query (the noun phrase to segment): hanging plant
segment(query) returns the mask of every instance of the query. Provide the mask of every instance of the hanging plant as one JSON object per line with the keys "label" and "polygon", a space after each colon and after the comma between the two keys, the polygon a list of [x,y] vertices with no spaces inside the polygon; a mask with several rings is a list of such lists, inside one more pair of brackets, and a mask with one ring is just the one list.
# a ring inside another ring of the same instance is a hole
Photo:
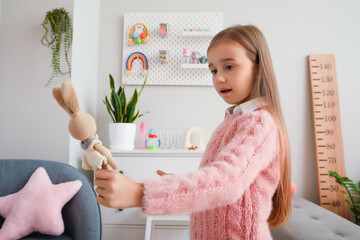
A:
{"label": "hanging plant", "polygon": [[[73,29],[71,20],[70,15],[63,7],[59,9],[53,9],[52,11],[48,11],[42,25],[45,31],[44,35],[41,39],[41,44],[51,49],[52,53],[51,66],[52,70],[52,74],[47,83],[46,86],[48,86],[54,78],[54,77],[67,75],[71,76],[71,66],[69,62],[69,58],[68,54],[72,43]],[[65,55],[65,60],[68,67],[68,71],[63,72],[61,69],[60,58],[60,54],[63,47]]]}

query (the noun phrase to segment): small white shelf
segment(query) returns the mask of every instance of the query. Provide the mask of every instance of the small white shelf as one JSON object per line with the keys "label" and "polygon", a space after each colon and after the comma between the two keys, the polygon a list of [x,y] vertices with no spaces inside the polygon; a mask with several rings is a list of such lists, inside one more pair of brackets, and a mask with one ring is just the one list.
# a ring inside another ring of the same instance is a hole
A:
{"label": "small white shelf", "polygon": [[208,69],[208,64],[181,64],[181,68],[184,69]]}
{"label": "small white shelf", "polygon": [[216,35],[216,33],[214,32],[208,31],[210,32],[204,31],[182,31],[181,34],[182,36],[187,37],[212,37]]}
{"label": "small white shelf", "polygon": [[179,149],[171,150],[164,149],[154,150],[138,149],[123,151],[118,150],[110,149],[111,154],[115,157],[119,157],[130,156],[136,157],[141,156],[147,157],[151,156],[172,157],[184,157],[182,156],[189,157],[202,157],[204,151],[198,150]]}

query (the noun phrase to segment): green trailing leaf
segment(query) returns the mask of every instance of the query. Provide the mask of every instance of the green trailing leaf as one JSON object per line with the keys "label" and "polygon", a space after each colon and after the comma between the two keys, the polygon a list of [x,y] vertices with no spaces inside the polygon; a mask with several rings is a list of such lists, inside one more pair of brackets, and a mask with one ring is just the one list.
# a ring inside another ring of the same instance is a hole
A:
{"label": "green trailing leaf", "polygon": [[[41,24],[45,31],[44,35],[41,39],[41,44],[51,49],[52,53],[51,65],[50,66],[52,69],[52,73],[46,85],[47,86],[51,83],[54,78],[58,76],[63,76],[67,75],[71,76],[71,66],[69,60],[69,52],[71,47],[73,35],[73,31],[70,14],[63,8],[58,9],[53,9],[52,11],[48,11],[42,24]],[[62,47],[64,49],[65,59],[68,67],[68,71],[63,72],[61,69],[60,56]]]}

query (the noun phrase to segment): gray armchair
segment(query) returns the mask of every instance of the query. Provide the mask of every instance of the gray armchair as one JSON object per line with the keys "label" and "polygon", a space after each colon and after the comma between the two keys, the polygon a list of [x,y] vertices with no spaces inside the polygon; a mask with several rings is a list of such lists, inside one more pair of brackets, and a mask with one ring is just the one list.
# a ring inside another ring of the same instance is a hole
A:
{"label": "gray armchair", "polygon": [[[46,170],[53,184],[61,183],[76,180],[81,180],[83,185],[78,193],[66,204],[62,210],[63,219],[65,225],[65,229],[62,235],[57,237],[45,235],[38,233],[34,233],[22,239],[57,239],[96,240],[101,240],[102,230],[101,217],[99,205],[96,202],[96,194],[92,185],[86,176],[79,170],[67,164],[57,162],[41,160],[20,159],[16,160],[12,159],[0,159],[0,196],[4,196],[18,191],[24,186],[34,171],[39,167],[44,167]],[[0,229],[5,219],[0,216],[0,217]]]}

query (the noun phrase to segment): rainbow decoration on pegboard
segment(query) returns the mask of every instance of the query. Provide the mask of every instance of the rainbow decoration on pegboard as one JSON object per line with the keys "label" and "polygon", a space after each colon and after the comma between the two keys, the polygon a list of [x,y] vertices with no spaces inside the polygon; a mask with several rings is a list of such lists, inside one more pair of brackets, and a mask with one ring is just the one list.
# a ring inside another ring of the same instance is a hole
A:
{"label": "rainbow decoration on pegboard", "polygon": [[148,61],[146,55],[141,52],[132,52],[127,59],[126,63],[127,73],[130,74],[132,73],[132,65],[134,60],[136,59],[140,59],[142,61],[143,65],[143,75],[147,75],[148,73],[148,66],[149,68]]}
{"label": "rainbow decoration on pegboard", "polygon": [[128,45],[131,46],[136,45],[134,44],[148,43],[149,39],[149,31],[146,25],[142,23],[136,23],[131,26],[128,31]]}

